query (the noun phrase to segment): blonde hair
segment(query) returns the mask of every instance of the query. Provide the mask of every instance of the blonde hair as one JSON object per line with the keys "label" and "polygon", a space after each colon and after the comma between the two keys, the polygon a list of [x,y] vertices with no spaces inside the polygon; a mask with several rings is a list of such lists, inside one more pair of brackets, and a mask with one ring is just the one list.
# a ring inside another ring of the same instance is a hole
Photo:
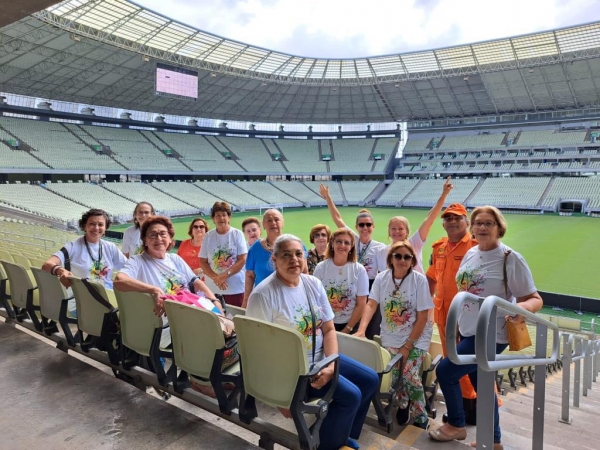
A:
{"label": "blonde hair", "polygon": [[506,233],[507,229],[507,223],[503,215],[498,208],[488,205],[477,207],[473,210],[470,217],[471,227],[471,231],[472,233],[473,224],[479,214],[486,213],[493,215],[498,228],[498,234],[499,238],[503,238]]}
{"label": "blonde hair", "polygon": [[335,252],[333,247],[335,239],[339,236],[343,235],[347,235],[350,239],[351,244],[351,248],[348,254],[347,262],[357,262],[356,247],[355,238],[353,233],[349,229],[345,228],[339,228],[333,232],[330,237],[325,255],[325,259],[333,259]]}

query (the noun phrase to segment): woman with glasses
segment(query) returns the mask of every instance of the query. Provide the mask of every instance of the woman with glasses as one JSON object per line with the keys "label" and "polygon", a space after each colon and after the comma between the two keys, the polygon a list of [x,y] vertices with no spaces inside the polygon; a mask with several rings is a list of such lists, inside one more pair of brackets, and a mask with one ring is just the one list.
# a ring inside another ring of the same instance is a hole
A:
{"label": "woman with glasses", "polygon": [[333,233],[327,248],[326,259],[318,264],[313,275],[322,282],[332,309],[335,315],[333,319],[335,330],[345,333],[353,333],[361,320],[369,291],[368,277],[365,268],[357,262],[356,250],[354,237],[348,228],[340,228]]}
{"label": "woman with glasses", "polygon": [[323,224],[316,224],[310,231],[310,242],[314,244],[314,248],[310,249],[307,257],[308,273],[312,275],[318,263],[324,260],[331,234],[331,232],[328,226]]}
{"label": "woman with glasses", "polygon": [[133,218],[134,226],[127,228],[123,234],[122,251],[125,255],[128,258],[133,255],[141,253],[142,249],[142,243],[140,237],[140,229],[146,219],[156,214],[152,205],[148,202],[138,202],[133,213]]}
{"label": "woman with glasses", "polygon": [[204,280],[204,274],[200,264],[199,254],[206,232],[209,231],[209,225],[203,218],[196,218],[191,221],[188,231],[188,235],[192,238],[181,242],[179,247],[177,253],[190,267],[195,274]]}
{"label": "woman with glasses", "polygon": [[[42,267],[42,269],[58,277],[64,286],[70,287],[71,283],[69,277],[89,278],[102,284],[109,289],[113,288],[112,276],[113,270],[118,270],[122,268],[127,259],[114,243],[102,240],[104,234],[111,224],[111,219],[103,209],[91,209],[84,213],[79,221],[79,226],[84,235],[68,243],[47,260]],[[75,312],[75,302],[69,304],[69,312]]]}
{"label": "woman with glasses", "polygon": [[[524,258],[518,253],[501,242],[507,230],[507,224],[501,212],[494,206],[482,206],[474,209],[471,215],[471,233],[478,240],[478,245],[470,249],[464,256],[456,276],[456,280],[459,291],[467,291],[481,297],[493,295],[503,298],[530,312],[538,312],[543,305],[543,301],[537,290],[530,270]],[[456,365],[446,358],[440,362],[436,372],[447,406],[448,422],[439,428],[429,432],[431,438],[438,441],[464,440],[467,435],[459,378],[467,374],[477,391],[477,365]],[[465,303],[458,321],[460,340],[457,347],[457,354],[474,354],[476,329],[479,307],[471,303]],[[496,338],[496,354],[502,353],[508,345],[508,338],[506,328],[506,320],[521,320],[519,316],[512,318],[505,311],[498,309],[496,320],[497,333]],[[494,450],[502,450],[497,397],[495,397],[494,408]]]}
{"label": "woman with glasses", "polygon": [[[322,284],[317,278],[302,273],[306,264],[304,247],[299,237],[287,234],[278,237],[273,245],[272,261],[276,270],[256,287],[250,296],[246,315],[298,330],[304,336],[309,364],[317,362],[330,355],[338,353],[337,340],[333,322],[334,315]],[[378,376],[373,370],[343,355],[340,355],[338,384],[329,407],[328,413],[320,429],[320,450],[336,450],[348,447],[355,449],[359,447],[358,442],[371,399],[379,384]],[[333,376],[333,365],[329,365],[315,376],[307,393],[308,397],[317,397],[325,392]],[[280,410],[285,417],[291,417],[290,410]]]}
{"label": "woman with glasses", "polygon": [[153,298],[155,305],[154,311],[157,316],[163,316],[165,311],[163,302],[166,295],[174,295],[183,290],[187,289],[192,285],[196,293],[202,293],[209,299],[222,311],[221,305],[212,292],[193,272],[181,257],[170,252],[174,245],[174,238],[175,232],[172,222],[167,217],[159,216],[153,216],[145,221],[141,228],[141,237],[143,244],[143,252],[129,259],[115,279],[115,289],[126,292],[131,291],[137,291],[150,294]]}
{"label": "woman with glasses", "polygon": [[[388,225],[388,236],[392,239],[392,244],[406,240],[408,240],[415,251],[417,261],[414,270],[420,273],[424,273],[422,261],[422,251],[430,231],[436,219],[441,212],[447,197],[453,188],[450,176],[445,181],[441,194],[436,203],[431,209],[416,233],[410,236],[410,226],[408,220],[402,216],[395,216],[390,219]],[[387,246],[381,250],[378,256],[378,266],[382,268],[386,268],[386,261],[390,246]]]}
{"label": "woman with glasses", "polygon": [[211,210],[211,216],[216,228],[206,233],[200,252],[200,266],[205,274],[208,287],[215,292],[223,296],[226,303],[235,306],[242,306],[244,294],[245,267],[247,248],[243,232],[230,226],[232,211],[230,205],[225,202],[215,202]]}
{"label": "woman with glasses", "polygon": [[346,225],[330,194],[328,186],[321,184],[319,190],[322,197],[326,200],[329,211],[333,220],[337,227],[349,229],[353,233],[357,250],[357,261],[364,266],[367,272],[369,279],[369,286],[371,286],[378,272],[377,257],[380,251],[385,248],[384,244],[371,239],[375,226],[373,217],[367,208],[360,210],[356,218],[355,226],[356,232]]}
{"label": "woman with glasses", "polygon": [[424,392],[421,380],[421,368],[432,338],[432,325],[427,316],[433,305],[426,276],[414,270],[417,263],[416,251],[408,241],[393,243],[387,255],[387,265],[388,269],[378,274],[370,293],[364,316],[356,336],[364,337],[370,319],[378,308],[383,318],[380,329],[382,345],[393,354],[402,354],[402,373],[396,368],[391,376],[402,378],[397,396],[397,420],[400,425],[408,424],[412,415],[413,425],[426,429],[428,422]]}

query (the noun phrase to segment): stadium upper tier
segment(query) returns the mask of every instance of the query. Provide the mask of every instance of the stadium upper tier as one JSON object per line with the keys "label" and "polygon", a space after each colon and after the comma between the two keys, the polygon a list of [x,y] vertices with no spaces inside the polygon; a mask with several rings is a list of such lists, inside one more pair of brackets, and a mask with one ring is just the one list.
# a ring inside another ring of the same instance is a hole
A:
{"label": "stadium upper tier", "polygon": [[[0,160],[0,169],[35,169],[87,171],[94,173],[114,173],[132,171],[150,173],[172,173],[237,174],[246,173],[265,174],[272,173],[321,174],[384,173],[394,156],[399,140],[394,138],[358,139],[336,139],[304,140],[243,138],[115,128],[107,126],[82,125],[5,117],[0,117],[0,155],[7,155]],[[323,161],[323,157],[330,157],[330,162]]]}

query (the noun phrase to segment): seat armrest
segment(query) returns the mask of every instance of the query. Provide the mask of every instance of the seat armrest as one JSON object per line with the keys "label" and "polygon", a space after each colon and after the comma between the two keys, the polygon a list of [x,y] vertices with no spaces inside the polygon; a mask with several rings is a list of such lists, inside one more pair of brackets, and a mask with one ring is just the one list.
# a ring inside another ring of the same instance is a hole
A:
{"label": "seat armrest", "polygon": [[399,353],[393,357],[387,365],[382,373],[385,374],[389,373],[393,368],[395,365],[399,363],[402,359],[402,355],[403,354]]}
{"label": "seat armrest", "polygon": [[320,371],[324,368],[335,362],[335,361],[340,358],[338,354],[333,354],[328,356],[314,365],[314,367],[306,375],[306,376],[311,377],[315,376]]}

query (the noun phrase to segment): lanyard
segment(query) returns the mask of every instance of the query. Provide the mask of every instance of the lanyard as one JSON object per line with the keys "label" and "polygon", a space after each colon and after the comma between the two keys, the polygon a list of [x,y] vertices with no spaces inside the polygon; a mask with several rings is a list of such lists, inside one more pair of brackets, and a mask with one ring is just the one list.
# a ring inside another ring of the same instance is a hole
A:
{"label": "lanyard", "polygon": [[[368,249],[372,242],[372,240],[370,240],[368,244],[361,250],[360,251],[358,257],[358,262],[362,264],[363,264],[363,259]],[[360,245],[360,240],[359,243]]]}
{"label": "lanyard", "polygon": [[96,260],[93,256],[89,245],[85,236],[83,237],[86,249],[89,256],[93,263],[94,269],[99,271],[101,269],[102,253],[102,242],[101,239],[98,243],[99,247],[98,254],[98,259]]}

